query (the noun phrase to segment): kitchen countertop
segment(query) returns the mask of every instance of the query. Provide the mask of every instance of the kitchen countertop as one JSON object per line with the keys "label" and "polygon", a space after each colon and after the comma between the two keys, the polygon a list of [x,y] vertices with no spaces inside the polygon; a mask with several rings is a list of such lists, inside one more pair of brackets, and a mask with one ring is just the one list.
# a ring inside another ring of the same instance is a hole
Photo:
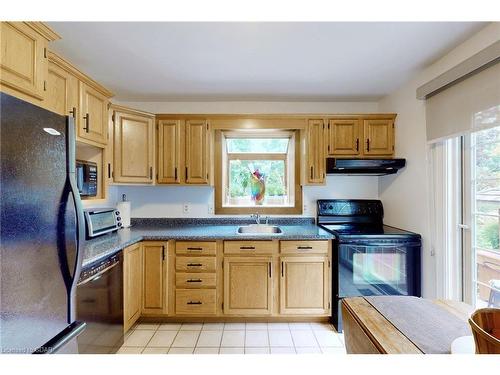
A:
{"label": "kitchen countertop", "polygon": [[255,223],[247,219],[219,218],[213,219],[132,219],[132,227],[123,229],[84,242],[83,247],[84,256],[82,268],[87,268],[93,264],[137,242],[150,240],[155,241],[178,240],[202,241],[217,240],[268,240],[272,239],[283,240],[329,240],[335,238],[332,234],[315,225],[314,219],[306,218],[287,218],[270,220],[268,224],[277,225],[282,229],[283,234],[261,235],[247,235],[237,234],[238,226]]}

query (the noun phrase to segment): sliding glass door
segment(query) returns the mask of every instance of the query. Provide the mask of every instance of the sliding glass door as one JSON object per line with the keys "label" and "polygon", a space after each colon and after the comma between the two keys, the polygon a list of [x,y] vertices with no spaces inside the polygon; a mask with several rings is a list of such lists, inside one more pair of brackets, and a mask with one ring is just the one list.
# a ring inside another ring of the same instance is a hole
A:
{"label": "sliding glass door", "polygon": [[[500,248],[499,244],[500,230],[500,125],[474,132],[464,137],[466,145],[471,145],[464,148],[464,205],[465,209],[464,216],[466,223],[464,230],[464,245],[463,249],[464,271],[463,280],[464,300],[472,304],[478,308],[490,306],[500,307]],[[475,120],[476,124],[498,124],[500,106],[489,111],[478,113]]]}

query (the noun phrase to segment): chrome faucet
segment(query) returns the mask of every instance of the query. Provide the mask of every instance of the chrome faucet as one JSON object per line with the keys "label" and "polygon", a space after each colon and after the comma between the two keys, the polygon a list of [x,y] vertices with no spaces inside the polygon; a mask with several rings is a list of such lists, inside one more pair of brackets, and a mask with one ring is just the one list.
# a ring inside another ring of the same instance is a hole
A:
{"label": "chrome faucet", "polygon": [[252,213],[251,218],[256,220],[257,225],[260,225],[260,214],[258,213],[254,214],[253,215]]}

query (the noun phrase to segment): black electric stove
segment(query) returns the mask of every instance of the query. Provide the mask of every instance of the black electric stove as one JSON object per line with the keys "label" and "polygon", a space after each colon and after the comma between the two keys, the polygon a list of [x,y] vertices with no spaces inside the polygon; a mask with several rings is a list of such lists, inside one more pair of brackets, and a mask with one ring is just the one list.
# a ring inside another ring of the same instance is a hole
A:
{"label": "black electric stove", "polygon": [[338,306],[332,310],[332,322],[339,332],[342,328],[340,308],[342,299],[346,297],[378,295],[405,295],[420,296],[420,269],[421,235],[383,224],[383,206],[380,200],[317,200],[317,221],[318,225],[335,235],[333,250],[332,291],[333,306]]}

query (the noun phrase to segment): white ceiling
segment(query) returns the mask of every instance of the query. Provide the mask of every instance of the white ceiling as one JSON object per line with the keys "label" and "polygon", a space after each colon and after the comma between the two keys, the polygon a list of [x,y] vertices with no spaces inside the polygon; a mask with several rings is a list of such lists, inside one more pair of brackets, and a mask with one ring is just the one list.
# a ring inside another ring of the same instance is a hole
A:
{"label": "white ceiling", "polygon": [[303,101],[375,100],[393,91],[415,74],[479,30],[487,24],[466,22],[380,23],[238,23],[74,22],[50,22],[51,26],[61,35],[62,39],[53,43],[52,48],[116,94],[116,99],[123,101],[212,101],[216,100]]}

